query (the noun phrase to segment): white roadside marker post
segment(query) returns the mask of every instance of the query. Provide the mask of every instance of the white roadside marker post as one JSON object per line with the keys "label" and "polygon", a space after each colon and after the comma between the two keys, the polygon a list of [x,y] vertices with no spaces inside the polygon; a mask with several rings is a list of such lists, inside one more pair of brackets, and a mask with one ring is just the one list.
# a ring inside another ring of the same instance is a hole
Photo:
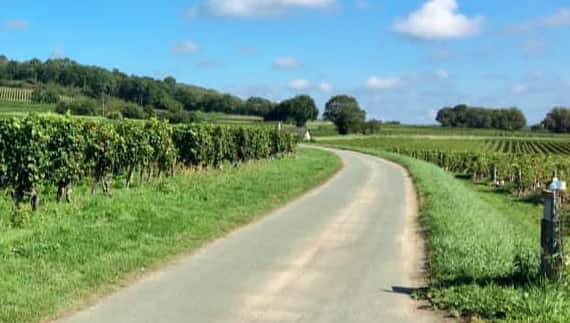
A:
{"label": "white roadside marker post", "polygon": [[555,177],[548,189],[543,191],[544,203],[544,212],[541,224],[541,245],[542,249],[541,258],[541,273],[548,278],[558,278],[562,271],[564,262],[562,251],[561,224],[561,190],[565,185]]}

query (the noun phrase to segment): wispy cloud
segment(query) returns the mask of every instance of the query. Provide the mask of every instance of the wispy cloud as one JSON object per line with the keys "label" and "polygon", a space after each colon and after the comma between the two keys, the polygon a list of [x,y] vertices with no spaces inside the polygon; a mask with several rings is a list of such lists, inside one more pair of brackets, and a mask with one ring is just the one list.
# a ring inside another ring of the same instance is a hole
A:
{"label": "wispy cloud", "polygon": [[527,92],[528,90],[528,85],[524,84],[516,84],[511,87],[511,92],[515,94],[522,94]]}
{"label": "wispy cloud", "polygon": [[289,70],[296,69],[300,68],[302,65],[296,58],[292,57],[288,56],[290,57],[280,57],[276,58],[273,64],[274,67],[280,69],[285,69]]}
{"label": "wispy cloud", "polygon": [[403,85],[403,80],[398,77],[391,77],[385,78],[374,76],[368,78],[365,84],[366,88],[372,91],[376,91],[389,90],[397,88]]}
{"label": "wispy cloud", "polygon": [[435,75],[438,79],[442,80],[450,78],[449,77],[449,72],[447,70],[443,69],[440,69],[436,71]]}
{"label": "wispy cloud", "polygon": [[458,12],[458,5],[456,0],[428,0],[421,8],[416,11],[411,13],[407,18],[396,21],[393,26],[395,32],[417,39],[427,41],[445,39],[456,39],[475,36],[481,33],[484,19],[480,16],[468,17]]}
{"label": "wispy cloud", "polygon": [[21,19],[12,19],[10,20],[6,20],[1,22],[1,26],[5,29],[9,30],[20,31],[29,29],[31,23],[27,20]]}
{"label": "wispy cloud", "polygon": [[318,84],[318,86],[319,90],[324,93],[330,93],[333,89],[333,85],[327,82],[322,82]]}
{"label": "wispy cloud", "polygon": [[293,80],[288,83],[288,87],[290,90],[297,91],[305,91],[310,89],[312,85],[311,84],[310,82],[304,79],[295,79],[297,80]]}
{"label": "wispy cloud", "polygon": [[527,32],[539,29],[550,28],[562,27],[566,26],[570,26],[570,8],[561,8],[552,15],[531,20],[518,24],[510,26],[507,31],[514,32]]}
{"label": "wispy cloud", "polygon": [[283,15],[293,10],[304,9],[326,9],[331,8],[336,4],[336,0],[205,0],[205,1],[187,10],[187,17],[192,18],[205,15],[210,16],[233,17],[259,17]]}
{"label": "wispy cloud", "polygon": [[173,54],[182,55],[186,55],[195,53],[199,50],[199,46],[194,42],[190,41],[183,41],[174,45],[171,50]]}

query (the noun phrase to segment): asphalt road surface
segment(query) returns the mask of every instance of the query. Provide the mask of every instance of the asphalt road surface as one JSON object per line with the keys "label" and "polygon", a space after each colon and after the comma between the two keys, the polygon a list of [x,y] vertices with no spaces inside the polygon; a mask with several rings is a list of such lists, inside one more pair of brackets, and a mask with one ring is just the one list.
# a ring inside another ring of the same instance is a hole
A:
{"label": "asphalt road surface", "polygon": [[90,308],[66,317],[62,322],[84,323],[99,322],[141,323],[176,322],[198,323],[285,322],[326,323],[379,322],[430,322],[435,321],[430,313],[416,309],[417,305],[404,293],[415,285],[421,253],[418,248],[418,239],[414,229],[416,206],[411,182],[402,168],[376,158],[352,152],[334,151],[344,160],[344,169],[326,184],[257,222],[243,228],[189,256],[181,258],[157,272],[147,275],[129,287],[102,299]]}

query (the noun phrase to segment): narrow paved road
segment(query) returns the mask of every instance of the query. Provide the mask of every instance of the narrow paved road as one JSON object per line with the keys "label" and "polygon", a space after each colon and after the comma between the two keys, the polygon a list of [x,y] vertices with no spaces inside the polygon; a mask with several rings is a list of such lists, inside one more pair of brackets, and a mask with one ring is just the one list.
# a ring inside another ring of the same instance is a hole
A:
{"label": "narrow paved road", "polygon": [[178,261],[159,272],[149,275],[131,286],[103,299],[97,304],[62,321],[71,323],[98,322],[142,323],[175,322],[201,323],[280,322],[330,323],[375,322],[429,322],[428,313],[417,311],[409,296],[397,292],[412,286],[417,262],[417,240],[413,229],[415,202],[409,179],[401,168],[373,157],[351,152],[337,151],[345,163],[343,170],[325,185],[252,225],[246,227],[192,255]]}

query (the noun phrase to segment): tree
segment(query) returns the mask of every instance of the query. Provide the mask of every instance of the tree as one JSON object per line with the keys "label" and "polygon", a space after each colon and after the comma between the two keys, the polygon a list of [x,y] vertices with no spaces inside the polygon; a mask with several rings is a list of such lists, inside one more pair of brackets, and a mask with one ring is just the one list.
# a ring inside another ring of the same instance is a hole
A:
{"label": "tree", "polygon": [[131,103],[128,103],[122,108],[121,113],[124,118],[133,119],[144,119],[145,117],[145,113],[141,107],[135,104]]}
{"label": "tree", "polygon": [[53,104],[58,102],[59,100],[59,96],[56,90],[53,87],[37,86],[32,93],[32,97],[31,98],[33,102],[38,103]]}
{"label": "tree", "polygon": [[568,108],[556,107],[551,110],[547,115],[545,119],[542,123],[544,126],[544,128],[552,132],[561,133],[566,133],[570,132],[570,109]]}
{"label": "tree", "polygon": [[470,107],[466,105],[458,105],[454,107],[446,107],[438,111],[436,119],[443,127],[453,127],[476,128],[488,129],[491,128],[510,131],[522,129],[526,126],[527,122],[526,118],[522,112],[517,108],[501,109],[493,109],[474,107]]}
{"label": "tree", "polygon": [[307,95],[301,95],[290,99],[282,101],[278,106],[265,116],[266,120],[290,122],[294,122],[299,128],[305,125],[307,121],[314,120],[318,117],[319,112],[313,99]]}
{"label": "tree", "polygon": [[333,122],[340,134],[347,134],[362,131],[366,118],[366,112],[361,109],[356,99],[352,97],[344,95],[340,95],[331,98],[327,103],[324,114],[325,119]]}
{"label": "tree", "polygon": [[269,100],[263,98],[257,97],[251,97],[247,99],[243,106],[242,111],[240,111],[241,114],[252,115],[262,116],[263,117],[270,113],[274,108],[275,104]]}

